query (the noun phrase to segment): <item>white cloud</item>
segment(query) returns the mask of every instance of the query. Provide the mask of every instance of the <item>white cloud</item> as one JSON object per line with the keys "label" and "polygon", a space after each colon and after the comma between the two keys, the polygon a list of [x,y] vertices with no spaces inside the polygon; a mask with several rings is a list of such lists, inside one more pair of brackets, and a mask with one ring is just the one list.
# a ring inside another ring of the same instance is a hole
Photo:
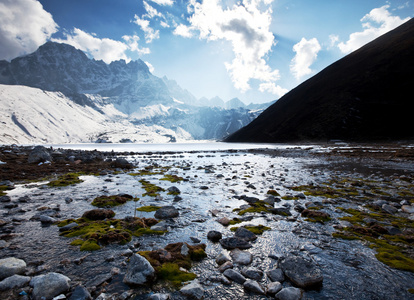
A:
{"label": "white cloud", "polygon": [[410,18],[401,19],[400,17],[396,16],[392,16],[390,12],[388,11],[389,5],[385,5],[381,7],[373,9],[360,20],[364,29],[363,31],[350,34],[348,41],[339,43],[338,46],[342,53],[349,53],[359,48],[369,42],[389,31],[397,27],[410,19]]}
{"label": "white cloud", "polygon": [[150,5],[145,1],[144,2],[144,7],[147,12],[146,16],[147,16],[151,19],[155,17],[162,17],[162,14],[155,9],[155,8]]}
{"label": "white cloud", "polygon": [[160,24],[163,28],[169,28],[170,26],[167,22],[163,21],[161,21]]}
{"label": "white cloud", "polygon": [[153,73],[155,69],[154,68],[152,64],[147,61],[144,61],[145,63],[148,67],[150,72]]}
{"label": "white cloud", "polygon": [[261,83],[259,87],[259,91],[263,92],[267,92],[271,93],[275,95],[279,98],[281,97],[289,91],[290,90],[280,87],[282,86],[277,85],[273,82],[264,82],[266,83]]}
{"label": "white cloud", "polygon": [[58,26],[54,21],[52,15],[48,12],[44,10],[40,2],[33,0],[1,0],[0,5],[0,59],[5,59],[9,60],[18,56],[35,51],[38,47],[46,42],[50,38],[52,34],[58,31]]}
{"label": "white cloud", "polygon": [[231,43],[235,57],[231,63],[224,63],[227,69],[235,87],[243,92],[247,91],[250,87],[249,80],[254,79],[268,83],[278,80],[280,76],[278,70],[272,70],[267,64],[265,57],[271,50],[275,43],[273,34],[270,30],[270,26],[272,18],[271,0],[245,0],[227,8],[223,8],[218,0],[211,0],[200,3],[194,0],[191,0],[187,9],[189,13],[193,13],[189,19],[190,25],[187,30],[198,31],[200,39],[206,39],[212,41],[221,39],[229,41]]}
{"label": "white cloud", "polygon": [[328,48],[332,48],[337,44],[339,40],[339,36],[334,34],[331,34],[330,36],[329,34],[330,44],[328,47]]}
{"label": "white cloud", "polygon": [[177,35],[188,38],[191,38],[193,35],[190,30],[191,28],[182,24],[181,24],[177,26],[173,32],[174,35]]}
{"label": "white cloud", "polygon": [[299,80],[304,76],[308,75],[312,73],[310,67],[316,59],[318,52],[322,49],[317,39],[313,38],[309,40],[302,38],[301,41],[293,46],[293,51],[297,53],[291,62],[290,69],[295,78]]}
{"label": "white cloud", "polygon": [[125,53],[127,50],[136,51],[140,54],[146,54],[150,53],[148,48],[139,49],[138,44],[139,36],[122,36],[126,43],[106,38],[100,39],[75,27],[71,34],[65,34],[66,39],[52,39],[52,41],[64,43],[71,45],[87,53],[97,60],[102,60],[106,63],[109,63],[113,61],[123,59],[129,62],[130,58]]}
{"label": "white cloud", "polygon": [[154,39],[158,39],[159,37],[159,30],[154,30],[154,29],[150,27],[150,21],[139,17],[136,15],[135,14],[134,19],[136,20],[132,21],[136,24],[141,27],[145,34],[145,37],[146,43],[151,43]]}
{"label": "white cloud", "polygon": [[159,5],[166,6],[170,6],[174,4],[174,1],[172,0],[150,0],[153,2],[158,4]]}

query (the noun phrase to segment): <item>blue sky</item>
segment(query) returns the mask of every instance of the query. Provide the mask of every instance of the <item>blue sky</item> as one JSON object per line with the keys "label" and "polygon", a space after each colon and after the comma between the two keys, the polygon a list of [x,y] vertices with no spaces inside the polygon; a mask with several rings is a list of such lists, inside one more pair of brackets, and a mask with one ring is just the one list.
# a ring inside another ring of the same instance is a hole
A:
{"label": "blue sky", "polygon": [[246,0],[242,1],[224,0],[34,0],[0,0],[0,59],[10,59],[36,50],[38,46],[49,40],[68,43],[88,53],[91,58],[101,59],[108,63],[117,59],[134,60],[139,58],[148,63],[154,75],[173,79],[196,96],[211,98],[217,95],[226,101],[236,96],[246,103],[261,103],[276,99],[330,64],[382,34],[398,26],[414,15],[414,1],[394,0],[385,1],[371,0]]}

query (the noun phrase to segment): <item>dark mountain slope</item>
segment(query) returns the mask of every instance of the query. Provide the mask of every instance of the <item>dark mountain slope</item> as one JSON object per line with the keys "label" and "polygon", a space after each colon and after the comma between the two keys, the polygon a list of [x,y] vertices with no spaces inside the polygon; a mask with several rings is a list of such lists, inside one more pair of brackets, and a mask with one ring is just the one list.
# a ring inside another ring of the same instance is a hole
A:
{"label": "dark mountain slope", "polygon": [[259,117],[247,126],[228,137],[225,141],[230,142],[281,142],[304,141],[324,141],[334,139],[354,141],[373,141],[407,139],[414,138],[413,112],[414,104],[413,90],[414,84],[414,18],[401,26],[369,43],[326,68],[288,93],[262,113]]}

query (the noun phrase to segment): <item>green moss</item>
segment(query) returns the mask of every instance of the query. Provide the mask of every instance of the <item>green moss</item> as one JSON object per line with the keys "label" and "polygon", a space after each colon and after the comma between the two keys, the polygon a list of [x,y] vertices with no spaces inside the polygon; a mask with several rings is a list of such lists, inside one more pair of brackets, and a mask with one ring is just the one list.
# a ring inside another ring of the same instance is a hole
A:
{"label": "green moss", "polygon": [[410,289],[408,289],[408,291],[410,294],[414,294],[414,288]]}
{"label": "green moss", "polygon": [[[259,225],[255,226],[242,226],[246,229],[257,235],[259,235],[263,234],[264,231],[271,230],[271,228],[263,225]],[[231,227],[230,230],[234,232],[240,227]]]}
{"label": "green moss", "polygon": [[233,218],[233,219],[229,221],[229,225],[235,225],[243,222],[238,218]]}
{"label": "green moss", "polygon": [[71,185],[83,182],[83,180],[79,179],[80,173],[68,173],[58,177],[56,180],[52,181],[50,181],[47,185],[51,187],[62,187]]}
{"label": "green moss", "polygon": [[247,213],[253,213],[268,212],[272,207],[263,201],[259,201],[253,204],[250,205],[252,206],[246,209],[242,210],[241,209],[238,213],[238,215],[243,215]]}
{"label": "green moss", "polygon": [[157,274],[157,277],[162,280],[165,280],[170,282],[177,288],[181,287],[183,282],[194,280],[197,276],[193,273],[191,273],[180,270],[180,268],[177,264],[173,263],[165,263],[155,269]]}
{"label": "green moss", "polygon": [[105,208],[118,206],[124,204],[129,201],[131,200],[135,200],[132,196],[128,195],[124,194],[126,195],[119,195],[105,196],[105,195],[97,197],[93,200],[91,204],[96,207]]}
{"label": "green moss", "polygon": [[200,261],[206,257],[207,257],[207,255],[204,249],[195,249],[191,251],[190,252],[190,256],[191,260],[196,261]]}
{"label": "green moss", "polygon": [[144,235],[151,235],[153,234],[158,235],[162,235],[167,232],[165,231],[158,231],[152,230],[149,228],[140,228],[133,232],[133,235],[138,237]]}
{"label": "green moss", "polygon": [[282,196],[281,199],[286,200],[297,200],[300,198],[290,195],[284,195],[286,196]]}
{"label": "green moss", "polygon": [[152,212],[157,210],[161,208],[162,207],[156,206],[144,206],[140,207],[136,209],[137,211],[146,212]]}
{"label": "green moss", "polygon": [[176,175],[165,174],[167,175],[163,175],[165,176],[159,180],[169,181],[173,183],[182,181],[185,179],[182,177],[180,177]]}
{"label": "green moss", "polygon": [[150,182],[143,179],[142,178],[139,182],[141,183],[146,191],[147,192],[142,195],[145,196],[149,196],[154,197],[158,196],[160,192],[164,192],[165,191],[164,189],[160,187],[150,183]]}
{"label": "green moss", "polygon": [[277,191],[272,189],[273,190],[269,190],[268,189],[267,194],[275,196],[280,196],[280,195]]}
{"label": "green moss", "polygon": [[55,224],[59,227],[63,227],[74,222],[76,222],[76,220],[74,219],[66,219],[68,220],[64,220],[57,223]]}
{"label": "green moss", "polygon": [[396,251],[391,251],[385,248],[379,248],[377,249],[378,253],[375,255],[378,260],[389,266],[397,269],[404,270],[412,272],[414,272],[414,260],[408,257],[400,252]]}
{"label": "green moss", "polygon": [[95,251],[100,249],[101,247],[98,245],[96,240],[92,239],[88,239],[87,241],[84,241],[80,248],[81,251]]}
{"label": "green moss", "polygon": [[346,240],[359,240],[361,239],[357,236],[350,234],[343,233],[339,232],[335,232],[331,234],[334,238],[338,238]]}
{"label": "green moss", "polygon": [[0,185],[0,196],[4,196],[6,195],[5,191],[9,189],[8,186],[4,185]]}
{"label": "green moss", "polygon": [[70,245],[75,246],[81,246],[85,241],[81,239],[77,239],[73,240],[70,244]]}

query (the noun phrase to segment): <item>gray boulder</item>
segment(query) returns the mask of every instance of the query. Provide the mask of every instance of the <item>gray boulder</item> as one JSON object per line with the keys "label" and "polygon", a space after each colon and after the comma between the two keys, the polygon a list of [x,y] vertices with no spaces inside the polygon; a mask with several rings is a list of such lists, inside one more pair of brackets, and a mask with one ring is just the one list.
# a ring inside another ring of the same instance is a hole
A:
{"label": "gray boulder", "polygon": [[213,242],[218,242],[221,238],[222,240],[222,233],[217,231],[211,230],[213,231],[209,231],[207,235],[207,238]]}
{"label": "gray boulder", "polygon": [[162,207],[155,212],[154,217],[158,219],[167,219],[174,218],[179,216],[179,213],[177,209],[173,206],[165,206],[163,207]]}
{"label": "gray boulder", "polygon": [[170,299],[170,295],[168,294],[154,293],[156,294],[153,294],[147,299],[152,300],[166,300]]}
{"label": "gray boulder", "polygon": [[12,257],[7,257],[9,258],[0,259],[0,280],[11,276],[17,274],[21,274],[25,271],[26,265],[26,264],[23,260]]}
{"label": "gray boulder", "polygon": [[39,300],[43,297],[46,299],[51,299],[56,296],[69,290],[70,286],[69,283],[70,279],[62,274],[56,273],[51,272],[44,275],[40,275],[35,277],[30,281],[30,285],[33,289],[32,295],[35,300]]}
{"label": "gray boulder", "polygon": [[246,267],[241,270],[242,275],[243,275],[248,278],[253,279],[257,281],[260,281],[264,275],[262,271],[252,267]]}
{"label": "gray boulder", "polygon": [[243,284],[245,290],[258,294],[264,295],[265,293],[265,292],[262,286],[256,281],[249,279],[247,279]]}
{"label": "gray boulder", "polygon": [[302,297],[302,290],[294,287],[286,287],[288,288],[284,288],[279,292],[275,295],[275,298],[279,300],[300,300]]}
{"label": "gray boulder", "polygon": [[28,163],[31,164],[49,161],[52,161],[52,157],[48,151],[44,146],[36,146],[30,153],[28,157]]}
{"label": "gray boulder", "polygon": [[299,256],[294,256],[292,255],[287,257],[280,262],[280,266],[284,273],[295,285],[299,287],[304,288],[318,287],[322,285],[323,280],[323,276],[320,268],[316,266],[316,264]]}
{"label": "gray boulder", "polygon": [[257,237],[255,234],[243,227],[238,227],[235,233],[235,236],[244,240],[249,241],[253,241],[257,239]]}
{"label": "gray boulder", "polygon": [[279,268],[274,269],[270,270],[266,273],[270,280],[274,282],[283,282],[285,278],[285,277],[282,270]]}
{"label": "gray boulder", "polygon": [[142,256],[138,254],[134,254],[130,259],[128,267],[124,279],[124,283],[132,285],[142,285],[155,279],[155,270],[148,261]]}
{"label": "gray boulder", "polygon": [[229,249],[233,249],[237,248],[242,249],[247,249],[252,247],[252,245],[246,241],[240,238],[236,237],[229,237],[231,238],[226,238],[222,239],[219,241],[223,248]]}
{"label": "gray boulder", "polygon": [[215,260],[218,265],[221,265],[228,261],[232,260],[231,259],[230,257],[224,249],[216,258]]}
{"label": "gray boulder", "polygon": [[92,298],[89,292],[85,287],[81,286],[77,286],[74,290],[69,300],[88,300],[92,299]]}
{"label": "gray boulder", "polygon": [[243,284],[246,280],[246,278],[241,274],[233,269],[228,269],[224,271],[223,275],[230,279],[231,280],[240,284]]}
{"label": "gray boulder", "polygon": [[276,281],[277,282],[272,282],[267,285],[267,293],[271,295],[275,295],[276,294],[282,289],[282,285],[281,283]]}
{"label": "gray boulder", "polygon": [[237,249],[235,249],[230,252],[230,255],[234,263],[241,265],[248,265],[253,261],[253,257],[251,253]]}
{"label": "gray boulder", "polygon": [[31,278],[32,277],[18,275],[14,275],[5,279],[0,282],[0,290],[7,290],[15,288],[20,288],[24,286],[30,282]]}
{"label": "gray boulder", "polygon": [[190,298],[199,300],[204,298],[204,290],[203,288],[198,281],[199,280],[194,280],[194,281],[180,289],[180,292],[184,295]]}

